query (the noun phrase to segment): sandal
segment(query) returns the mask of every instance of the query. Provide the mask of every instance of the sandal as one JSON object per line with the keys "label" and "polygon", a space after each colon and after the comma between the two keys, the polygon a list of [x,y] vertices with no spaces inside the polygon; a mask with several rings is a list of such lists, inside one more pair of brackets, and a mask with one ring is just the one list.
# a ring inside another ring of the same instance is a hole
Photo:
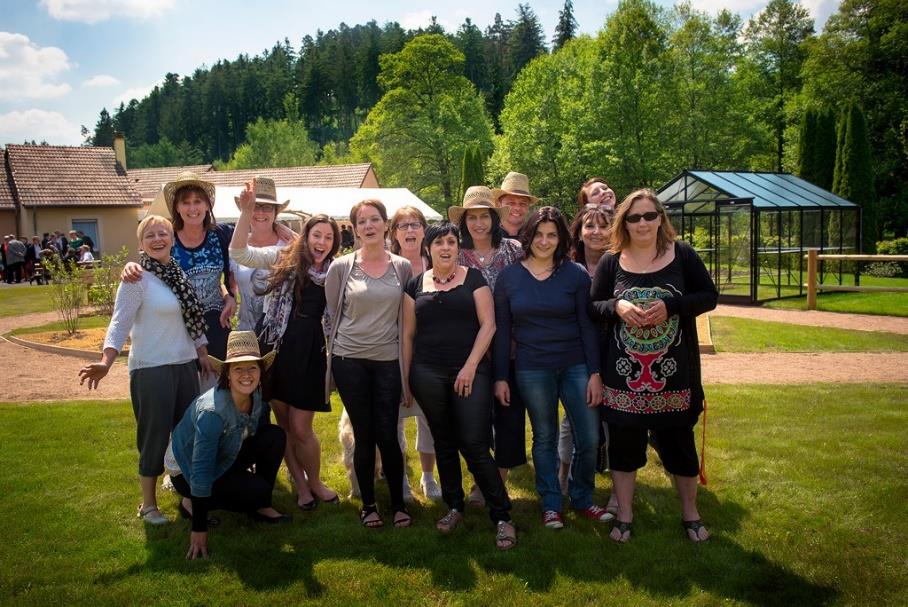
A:
{"label": "sandal", "polygon": [[[689,540],[694,543],[700,543],[708,541],[710,537],[707,529],[703,524],[701,519],[690,521],[682,521],[681,523],[687,534]],[[704,539],[700,537],[700,531],[701,529],[705,531],[707,535]]]}
{"label": "sandal", "polygon": [[456,528],[463,519],[463,515],[456,508],[452,508],[440,519],[436,522],[436,529],[443,534],[449,534]]}
{"label": "sandal", "polygon": [[171,521],[160,512],[157,505],[153,504],[146,507],[141,503],[138,508],[137,517],[142,519],[145,523],[157,526],[166,524]]}
{"label": "sandal", "polygon": [[412,518],[406,509],[399,509],[394,512],[393,519],[393,526],[396,528],[402,528],[409,527],[412,522]]}
{"label": "sandal", "polygon": [[360,513],[360,520],[363,527],[374,529],[382,527],[384,523],[378,512],[376,505],[375,504],[368,506],[363,506]]}
{"label": "sandal", "polygon": [[516,527],[512,521],[506,521],[502,520],[497,523],[496,539],[495,537],[496,546],[499,550],[506,551],[517,545],[517,538]]}
{"label": "sandal", "polygon": [[[632,523],[615,519],[609,536],[615,543],[625,544],[629,541],[632,529]],[[617,530],[618,532],[618,537],[616,538],[612,533]]]}

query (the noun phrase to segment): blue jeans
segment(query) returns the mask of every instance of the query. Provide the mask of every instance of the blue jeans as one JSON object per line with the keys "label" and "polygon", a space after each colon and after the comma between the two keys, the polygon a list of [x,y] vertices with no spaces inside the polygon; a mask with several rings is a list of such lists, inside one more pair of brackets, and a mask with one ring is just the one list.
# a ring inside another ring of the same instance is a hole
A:
{"label": "blue jeans", "polygon": [[559,461],[557,446],[559,429],[558,402],[560,398],[573,429],[575,443],[568,486],[571,506],[578,509],[584,509],[593,505],[592,498],[598,440],[598,411],[586,405],[586,388],[590,377],[585,363],[565,368],[521,370],[516,370],[516,381],[530,418],[533,436],[532,451],[536,477],[536,488],[542,500],[542,511],[562,511],[562,498],[558,477]]}

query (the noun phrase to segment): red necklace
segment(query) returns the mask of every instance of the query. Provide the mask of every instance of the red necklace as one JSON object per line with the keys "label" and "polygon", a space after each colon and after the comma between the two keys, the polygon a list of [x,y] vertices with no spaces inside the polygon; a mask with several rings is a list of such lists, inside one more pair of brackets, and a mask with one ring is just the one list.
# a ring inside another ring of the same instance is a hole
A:
{"label": "red necklace", "polygon": [[454,272],[453,270],[450,275],[444,278],[441,278],[433,274],[433,282],[444,285],[452,281],[456,275],[457,269],[455,266]]}

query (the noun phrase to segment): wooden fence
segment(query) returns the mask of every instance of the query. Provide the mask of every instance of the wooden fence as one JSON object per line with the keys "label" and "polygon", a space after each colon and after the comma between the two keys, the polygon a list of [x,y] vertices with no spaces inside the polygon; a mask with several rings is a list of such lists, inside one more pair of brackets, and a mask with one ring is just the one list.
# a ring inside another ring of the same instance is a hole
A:
{"label": "wooden fence", "polygon": [[859,255],[837,254],[820,254],[819,249],[809,248],[806,257],[808,264],[807,293],[807,310],[816,310],[817,291],[879,292],[901,292],[908,293],[908,287],[825,285],[818,282],[818,269],[819,261],[856,261],[879,262],[908,262],[908,255]]}

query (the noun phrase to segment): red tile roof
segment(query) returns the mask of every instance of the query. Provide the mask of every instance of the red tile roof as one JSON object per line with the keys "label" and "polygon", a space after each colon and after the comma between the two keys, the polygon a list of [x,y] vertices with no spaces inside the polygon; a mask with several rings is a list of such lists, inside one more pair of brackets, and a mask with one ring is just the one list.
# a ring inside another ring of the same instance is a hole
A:
{"label": "red tile roof", "polygon": [[359,164],[252,169],[220,171],[209,165],[147,169],[132,169],[128,171],[129,182],[139,191],[144,199],[151,199],[160,191],[163,184],[174,179],[182,171],[191,170],[199,174],[202,178],[220,186],[241,186],[255,176],[259,175],[273,178],[277,187],[361,187],[373,165],[369,163]]}
{"label": "red tile roof", "polygon": [[138,192],[128,183],[125,172],[116,160],[112,148],[102,147],[34,146],[9,144],[7,148],[9,170],[16,187],[19,201],[23,206],[141,206],[141,198]]}

